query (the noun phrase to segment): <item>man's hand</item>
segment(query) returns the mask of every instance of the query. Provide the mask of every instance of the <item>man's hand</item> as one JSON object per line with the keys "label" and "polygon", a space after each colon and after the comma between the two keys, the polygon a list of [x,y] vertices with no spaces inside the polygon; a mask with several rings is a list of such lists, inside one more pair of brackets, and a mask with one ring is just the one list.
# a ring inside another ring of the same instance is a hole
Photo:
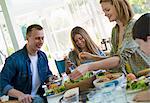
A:
{"label": "man's hand", "polygon": [[28,94],[23,94],[18,97],[18,101],[22,103],[32,103],[32,96]]}
{"label": "man's hand", "polygon": [[28,94],[24,94],[24,93],[18,90],[14,89],[10,89],[8,92],[8,95],[12,97],[18,98],[18,101],[21,103],[32,103],[32,96]]}

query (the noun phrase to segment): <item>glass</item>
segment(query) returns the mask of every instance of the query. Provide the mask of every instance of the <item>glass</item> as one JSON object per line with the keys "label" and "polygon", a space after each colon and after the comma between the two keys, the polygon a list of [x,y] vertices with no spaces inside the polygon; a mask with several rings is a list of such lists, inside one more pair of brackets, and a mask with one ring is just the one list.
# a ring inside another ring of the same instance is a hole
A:
{"label": "glass", "polygon": [[127,99],[126,90],[126,86],[120,86],[120,85],[116,87],[115,90],[115,94],[116,102],[114,103],[121,103],[119,102],[123,103],[127,103]]}
{"label": "glass", "polygon": [[115,93],[114,95],[115,91],[114,92],[115,88],[115,83],[109,82],[110,83],[106,83],[101,87],[101,91],[103,99],[102,103],[116,103],[115,100]]}
{"label": "glass", "polygon": [[95,90],[97,91],[91,91],[87,96],[88,99],[90,103],[103,103],[102,100],[102,94],[98,91],[100,90]]}

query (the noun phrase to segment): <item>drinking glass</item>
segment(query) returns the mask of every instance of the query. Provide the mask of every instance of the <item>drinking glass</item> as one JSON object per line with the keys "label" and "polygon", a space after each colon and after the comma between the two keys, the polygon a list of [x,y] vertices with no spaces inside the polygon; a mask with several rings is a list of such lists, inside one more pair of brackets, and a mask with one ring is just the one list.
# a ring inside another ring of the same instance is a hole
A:
{"label": "drinking glass", "polygon": [[91,91],[87,96],[88,99],[90,103],[102,103],[102,97],[101,93],[97,90],[98,91]]}
{"label": "drinking glass", "polygon": [[103,86],[101,86],[100,90],[101,88],[101,90],[103,101],[102,103],[116,103],[115,100],[115,93],[114,95],[115,91],[114,93],[115,87],[115,83],[111,82],[103,84]]}
{"label": "drinking glass", "polygon": [[126,86],[120,86],[120,85],[116,87],[115,92],[116,103],[121,103],[119,102],[123,103],[127,103],[127,99],[126,90]]}

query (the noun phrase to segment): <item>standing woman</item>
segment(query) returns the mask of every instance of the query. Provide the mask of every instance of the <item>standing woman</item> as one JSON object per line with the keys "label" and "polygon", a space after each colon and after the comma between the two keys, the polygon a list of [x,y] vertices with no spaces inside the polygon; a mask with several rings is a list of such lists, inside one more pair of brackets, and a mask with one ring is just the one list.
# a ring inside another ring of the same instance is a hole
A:
{"label": "standing woman", "polygon": [[69,53],[69,57],[70,58],[66,59],[66,73],[69,74],[70,72],[69,67],[74,66],[79,66],[81,64],[92,62],[97,60],[97,58],[105,58],[105,53],[102,51],[100,49],[93,41],[90,37],[88,33],[82,28],[78,26],[77,26],[73,28],[71,32],[71,40],[74,47],[74,49]]}
{"label": "standing woman", "polygon": [[116,25],[113,29],[112,32],[111,41],[112,45],[111,52],[111,56],[115,55],[119,50],[120,47],[121,49],[123,42],[123,41],[127,40],[127,41],[131,39],[132,37],[132,29],[135,22],[135,20],[133,18],[133,13],[129,4],[127,1],[128,0],[100,0],[100,3],[105,14],[105,16],[107,16],[110,22],[116,21]]}
{"label": "standing woman", "polygon": [[[110,56],[114,56],[119,54],[123,49],[124,47],[124,43],[128,41],[132,40],[132,29],[134,24],[136,20],[134,19],[133,18],[133,13],[131,7],[128,2],[127,0],[100,0],[100,3],[105,14],[105,16],[107,16],[110,22],[116,21],[116,24],[112,31],[111,41],[112,45],[111,49]],[[126,65],[126,70],[129,71],[130,71],[130,67],[127,63]],[[115,71],[120,72],[121,69]]]}

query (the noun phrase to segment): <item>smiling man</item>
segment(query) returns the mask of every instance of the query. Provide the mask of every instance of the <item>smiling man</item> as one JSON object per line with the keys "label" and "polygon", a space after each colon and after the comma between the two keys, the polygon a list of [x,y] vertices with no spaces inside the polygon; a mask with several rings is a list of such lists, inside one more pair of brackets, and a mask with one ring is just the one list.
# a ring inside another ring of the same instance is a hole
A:
{"label": "smiling man", "polygon": [[50,77],[52,77],[52,74],[50,70],[48,65],[48,61],[46,56],[44,52],[40,51],[41,48],[44,42],[44,33],[43,29],[40,25],[36,24],[32,24],[34,25],[31,25],[27,28],[26,37],[27,42],[25,46],[20,50],[16,52],[7,58],[4,66],[1,72],[0,77],[1,79],[0,84],[1,92],[4,94],[9,95],[9,96],[17,99],[22,103],[45,103],[48,101],[44,101],[47,99],[40,98],[43,96],[44,91],[42,88],[42,84]]}

